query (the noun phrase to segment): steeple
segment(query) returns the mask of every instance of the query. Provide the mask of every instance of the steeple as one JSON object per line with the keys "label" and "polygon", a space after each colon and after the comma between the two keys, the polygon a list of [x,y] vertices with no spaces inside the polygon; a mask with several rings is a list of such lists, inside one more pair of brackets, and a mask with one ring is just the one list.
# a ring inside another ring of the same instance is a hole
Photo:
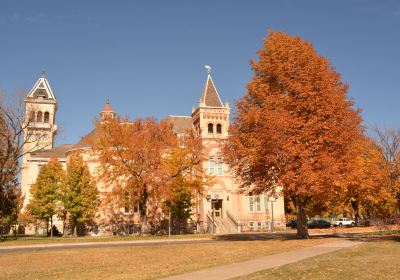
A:
{"label": "steeple", "polygon": [[100,113],[101,121],[106,121],[107,119],[111,119],[115,118],[117,114],[115,113],[111,107],[109,100],[107,99],[106,103],[103,109]]}
{"label": "steeple", "polygon": [[[54,145],[54,138],[57,132],[57,126],[55,120],[57,109],[57,100],[43,71],[39,78],[24,100],[25,104],[25,127],[24,135],[26,143],[24,145],[25,152],[28,153],[40,150],[52,149]],[[24,157],[25,161],[30,156],[28,155]]]}
{"label": "steeple", "polygon": [[45,76],[44,70],[43,72],[42,70],[40,77],[28,94],[26,99],[47,99],[56,100],[56,98]]}
{"label": "steeple", "polygon": [[201,97],[199,101],[199,106],[212,107],[220,108],[224,108],[224,106],[220,98],[217,90],[211,76],[210,72],[208,72],[206,81]]}
{"label": "steeple", "polygon": [[226,138],[228,134],[227,135],[229,124],[230,109],[228,103],[223,104],[213,81],[211,75],[211,67],[206,64],[207,74],[206,82],[199,101],[198,107],[192,109],[192,117],[193,125],[198,135],[208,139],[217,139]]}

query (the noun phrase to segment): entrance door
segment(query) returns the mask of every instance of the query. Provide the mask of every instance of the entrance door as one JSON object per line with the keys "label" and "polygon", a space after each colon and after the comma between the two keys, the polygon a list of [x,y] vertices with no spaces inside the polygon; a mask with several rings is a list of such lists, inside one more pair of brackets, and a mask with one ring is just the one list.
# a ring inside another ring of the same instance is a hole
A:
{"label": "entrance door", "polygon": [[222,217],[222,199],[212,199],[211,202],[212,212],[214,213],[215,217]]}

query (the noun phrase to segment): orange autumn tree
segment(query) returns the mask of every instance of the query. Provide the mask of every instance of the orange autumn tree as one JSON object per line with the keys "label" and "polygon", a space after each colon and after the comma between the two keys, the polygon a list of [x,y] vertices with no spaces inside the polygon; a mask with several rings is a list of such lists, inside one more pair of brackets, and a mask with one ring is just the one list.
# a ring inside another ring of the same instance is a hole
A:
{"label": "orange autumn tree", "polygon": [[185,148],[179,148],[179,139],[172,129],[172,125],[166,121],[156,122],[155,118],[137,119],[133,122],[117,117],[97,124],[99,137],[94,144],[94,151],[99,156],[101,177],[105,182],[112,183],[115,187],[113,191],[118,198],[122,206],[132,208],[138,204],[139,209],[142,233],[148,233],[148,215],[151,210],[158,207],[161,201],[169,197],[171,182],[175,177],[184,176],[192,171],[193,167],[201,162],[195,155],[190,153],[195,149],[193,145],[185,145]]}
{"label": "orange autumn tree", "polygon": [[367,217],[375,216],[385,214],[390,203],[390,191],[387,178],[389,173],[389,169],[387,165],[382,151],[373,140],[367,137],[361,137],[359,141],[354,144],[353,151],[355,155],[354,160],[348,166],[348,175],[345,184],[345,191],[338,194],[333,204],[341,205],[338,200],[341,199],[345,206],[350,204],[353,211],[356,225],[359,223],[360,213]]}
{"label": "orange autumn tree", "polygon": [[333,69],[328,59],[317,54],[313,46],[306,40],[280,32],[270,31],[264,42],[264,48],[258,51],[259,59],[250,63],[255,74],[247,87],[248,91],[236,104],[237,110],[234,121],[230,128],[230,135],[226,147],[226,157],[235,174],[241,178],[242,187],[257,192],[279,193],[292,200],[297,212],[297,237],[308,238],[307,219],[307,206],[315,201],[323,201],[333,189],[343,188],[346,163],[352,160],[351,150],[353,143],[359,136],[362,130],[360,113],[353,109],[353,102],[346,97],[348,86],[340,81],[340,75]]}

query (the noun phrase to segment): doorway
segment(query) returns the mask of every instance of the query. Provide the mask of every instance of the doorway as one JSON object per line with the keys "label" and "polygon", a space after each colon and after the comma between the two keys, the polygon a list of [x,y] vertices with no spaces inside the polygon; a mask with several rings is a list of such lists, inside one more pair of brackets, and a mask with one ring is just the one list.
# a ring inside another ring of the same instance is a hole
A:
{"label": "doorway", "polygon": [[211,208],[213,213],[215,217],[222,217],[222,204],[223,200],[221,199],[212,199],[211,202]]}

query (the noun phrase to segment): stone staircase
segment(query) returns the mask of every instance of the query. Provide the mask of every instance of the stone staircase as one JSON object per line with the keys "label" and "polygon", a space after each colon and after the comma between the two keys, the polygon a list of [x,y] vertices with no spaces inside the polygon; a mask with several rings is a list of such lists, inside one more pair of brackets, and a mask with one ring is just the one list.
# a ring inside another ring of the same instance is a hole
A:
{"label": "stone staircase", "polygon": [[219,234],[228,234],[237,233],[239,232],[237,227],[230,219],[221,217],[216,217],[215,216],[214,221],[216,225],[216,233]]}

